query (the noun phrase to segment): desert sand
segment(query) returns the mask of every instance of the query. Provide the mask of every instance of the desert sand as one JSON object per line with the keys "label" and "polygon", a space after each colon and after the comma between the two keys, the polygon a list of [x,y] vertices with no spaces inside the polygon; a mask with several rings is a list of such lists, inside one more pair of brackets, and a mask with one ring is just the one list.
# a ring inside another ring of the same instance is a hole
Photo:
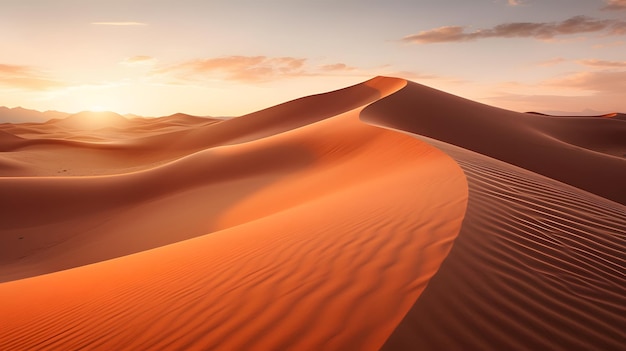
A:
{"label": "desert sand", "polygon": [[587,117],[561,117],[508,111],[484,105],[398,78],[379,77],[341,90],[302,98],[239,117],[223,120],[177,114],[162,118],[127,118],[118,114],[85,112],[40,123],[0,124],[0,350],[459,350],[621,350],[626,342],[626,186],[626,122],[621,113]]}

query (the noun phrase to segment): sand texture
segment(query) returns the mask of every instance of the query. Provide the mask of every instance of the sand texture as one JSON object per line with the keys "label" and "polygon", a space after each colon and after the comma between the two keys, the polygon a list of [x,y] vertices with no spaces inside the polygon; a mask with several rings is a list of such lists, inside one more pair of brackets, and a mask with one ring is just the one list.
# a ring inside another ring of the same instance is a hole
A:
{"label": "sand texture", "polygon": [[129,118],[110,112],[85,112],[40,123],[0,124],[0,350],[620,350],[626,343],[626,185],[626,122],[620,114],[586,117],[560,117],[508,111],[483,105],[401,79],[380,77],[337,91],[305,97],[236,118],[214,119],[178,114],[161,118]]}

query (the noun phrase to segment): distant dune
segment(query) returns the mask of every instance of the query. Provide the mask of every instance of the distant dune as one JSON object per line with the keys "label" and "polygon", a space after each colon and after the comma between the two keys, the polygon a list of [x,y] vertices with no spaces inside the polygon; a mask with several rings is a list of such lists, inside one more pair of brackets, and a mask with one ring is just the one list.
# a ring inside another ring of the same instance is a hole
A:
{"label": "distant dune", "polygon": [[34,110],[25,109],[20,107],[14,108],[9,108],[0,106],[0,124],[5,123],[42,123],[48,121],[52,119],[61,119],[67,117],[69,114],[63,112],[53,111],[48,111],[42,112]]}
{"label": "distant dune", "polygon": [[626,244],[626,125],[622,114],[590,117],[560,117],[507,111],[477,103],[398,78],[380,77],[337,91],[305,97],[236,118],[216,119],[177,114],[160,118],[126,117],[118,114],[85,112],[43,123],[0,124],[0,193],[5,201],[0,202],[0,350],[92,349],[97,350],[178,349],[263,350],[620,350],[626,339],[626,266],[623,256]]}
{"label": "distant dune", "polygon": [[76,129],[81,131],[115,127],[119,128],[130,127],[130,120],[114,112],[98,112],[84,111],[79,113],[71,115],[65,118],[47,122],[60,126],[68,128]]}

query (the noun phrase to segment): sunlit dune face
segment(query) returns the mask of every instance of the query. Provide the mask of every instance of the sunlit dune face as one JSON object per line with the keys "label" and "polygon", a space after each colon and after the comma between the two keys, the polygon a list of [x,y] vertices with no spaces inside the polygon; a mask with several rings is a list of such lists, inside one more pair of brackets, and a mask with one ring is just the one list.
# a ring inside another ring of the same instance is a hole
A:
{"label": "sunlit dune face", "polygon": [[59,124],[73,129],[84,130],[91,130],[112,127],[124,127],[128,121],[127,119],[117,113],[104,111],[84,111],[70,116],[59,122]]}

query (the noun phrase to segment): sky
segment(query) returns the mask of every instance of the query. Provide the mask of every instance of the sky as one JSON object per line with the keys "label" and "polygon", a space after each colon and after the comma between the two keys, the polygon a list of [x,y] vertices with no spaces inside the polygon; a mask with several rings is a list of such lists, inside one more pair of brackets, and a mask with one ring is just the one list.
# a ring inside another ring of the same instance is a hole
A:
{"label": "sky", "polygon": [[85,110],[105,110],[149,116],[162,116],[179,112],[207,116],[238,116],[303,96],[329,91],[358,83],[378,75],[401,77],[476,101],[517,111],[591,113],[626,112],[626,0],[245,0],[0,0],[0,106],[62,111],[73,113]]}

